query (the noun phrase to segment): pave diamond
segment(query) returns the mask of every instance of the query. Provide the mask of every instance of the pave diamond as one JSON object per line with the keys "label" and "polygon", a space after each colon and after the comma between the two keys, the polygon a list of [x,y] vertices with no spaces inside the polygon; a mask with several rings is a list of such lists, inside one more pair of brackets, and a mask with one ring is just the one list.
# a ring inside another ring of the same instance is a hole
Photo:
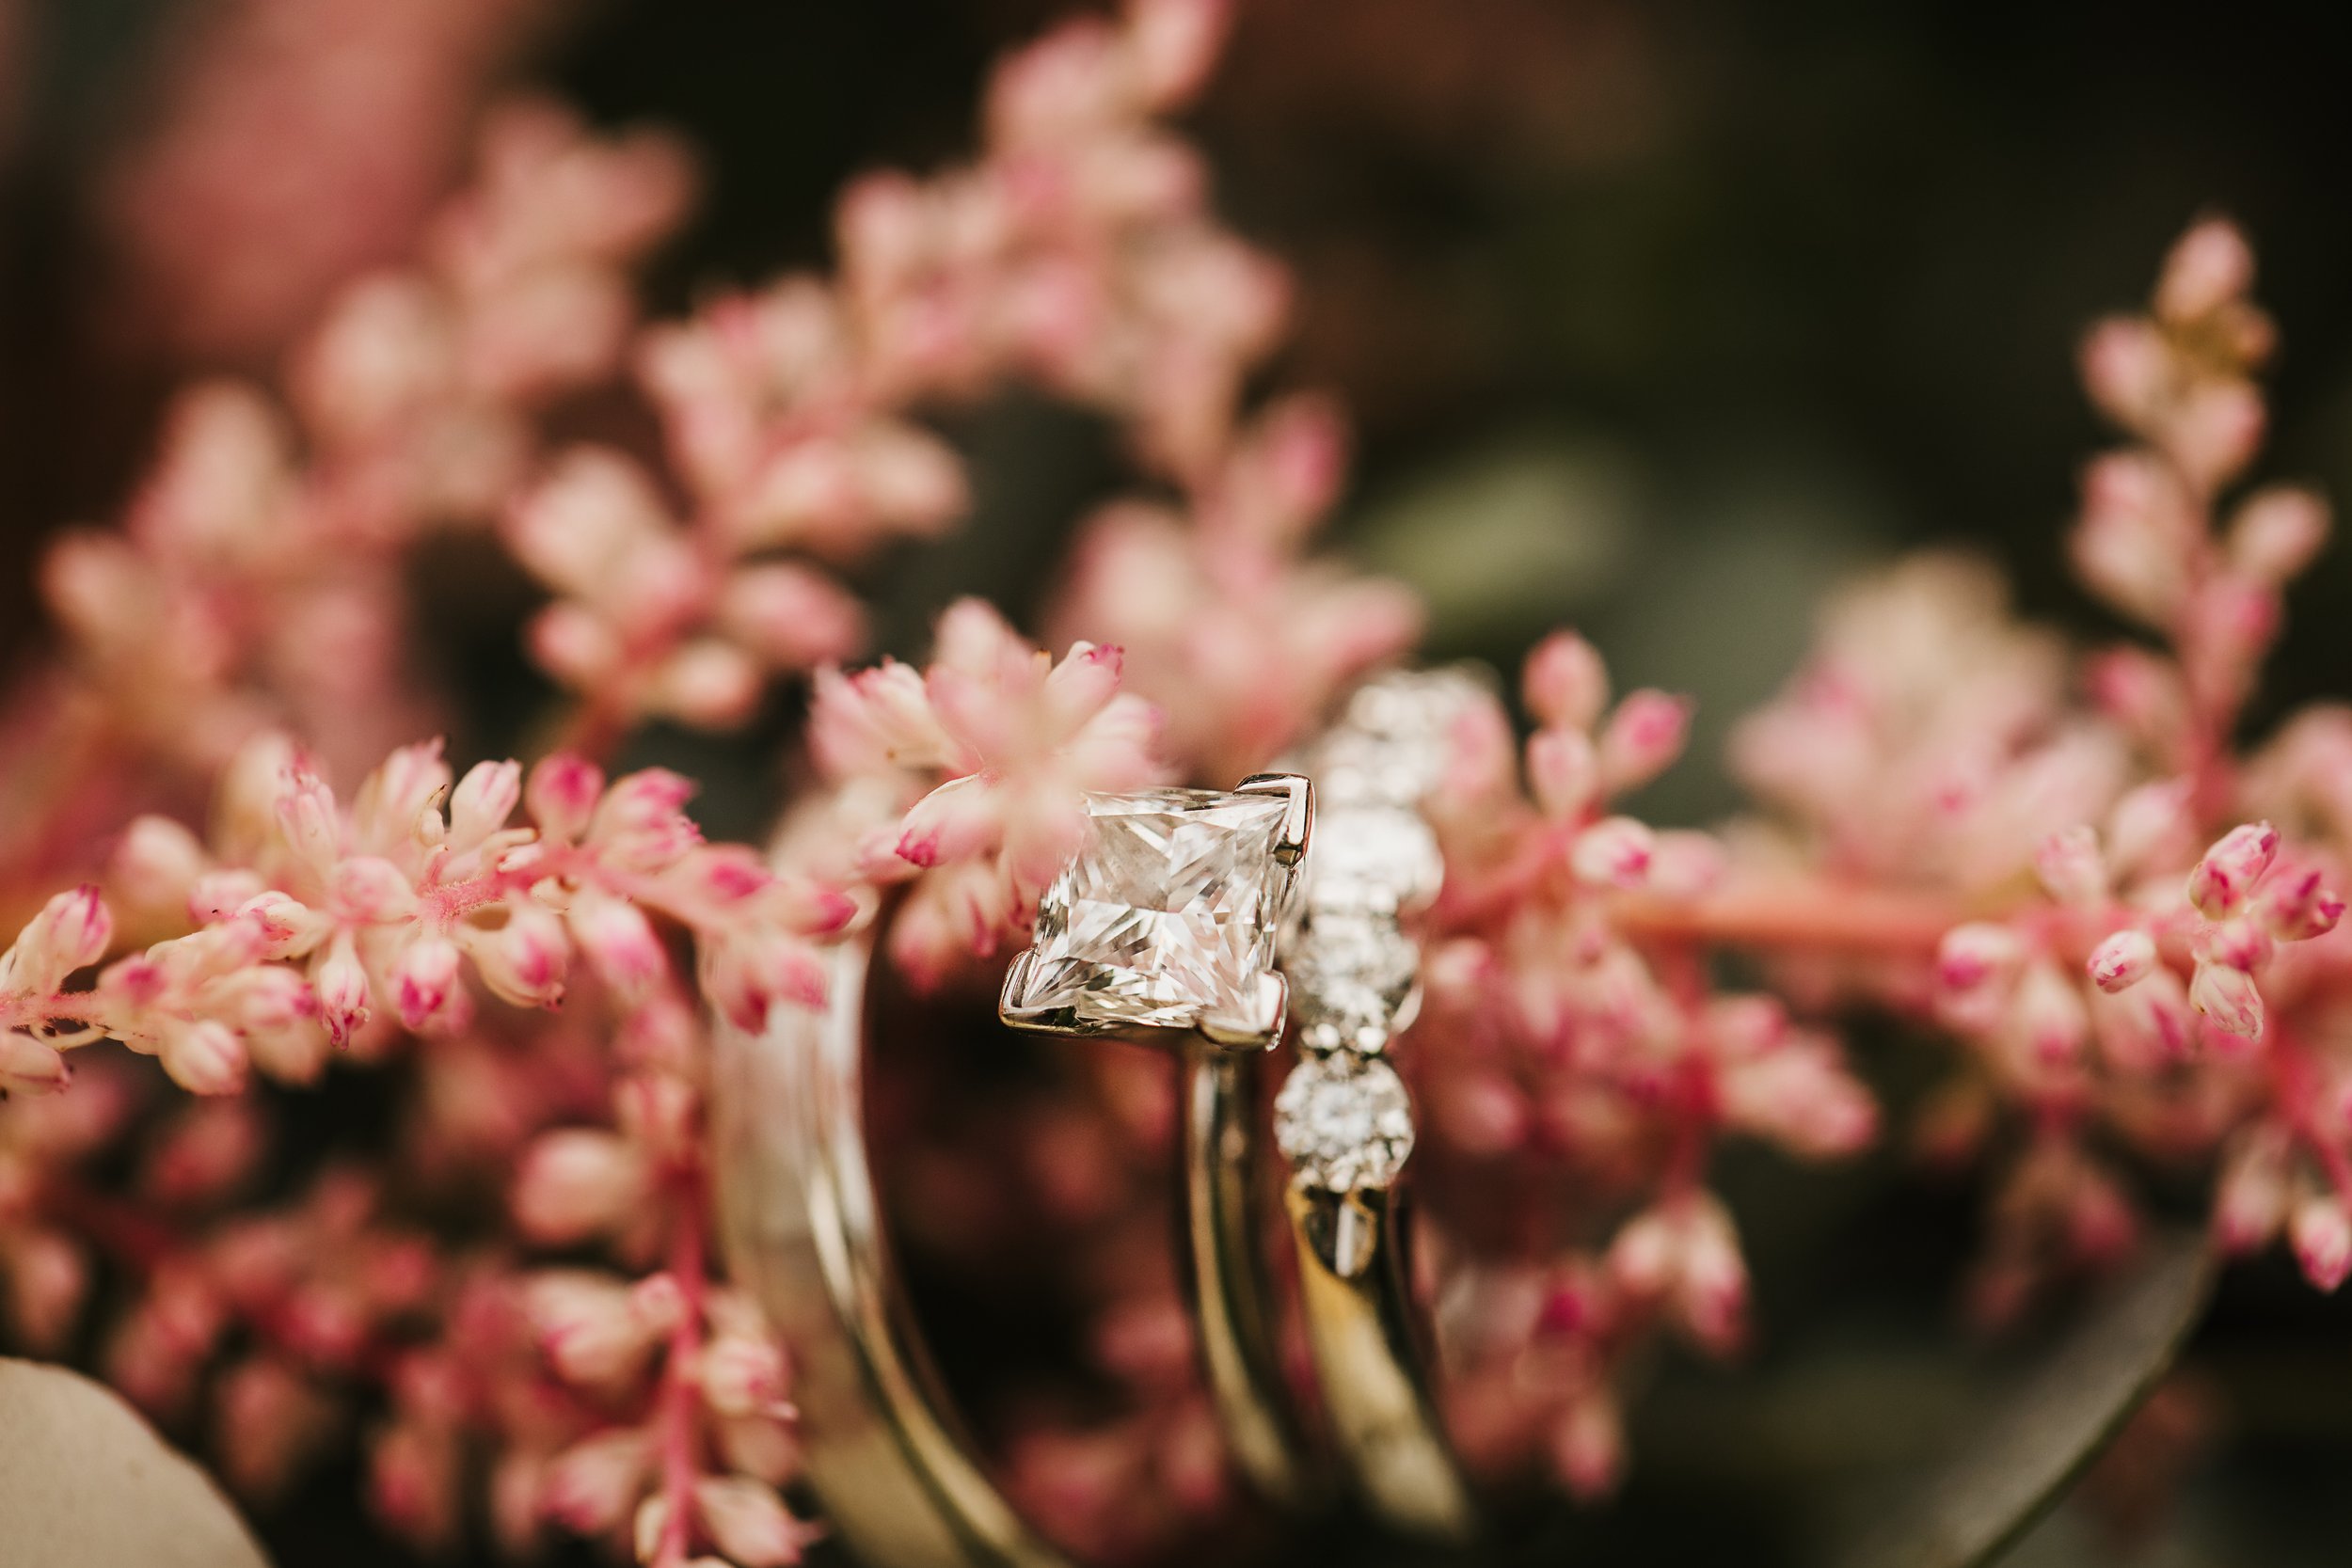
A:
{"label": "pave diamond", "polygon": [[1399,1076],[1385,1062],[1343,1055],[1299,1059],[1276,1099],[1275,1126],[1277,1144],[1297,1177],[1311,1185],[1337,1193],[1391,1186],[1414,1146],[1415,1130],[1410,1104]]}
{"label": "pave diamond", "polygon": [[1127,1027],[1192,1027],[1210,1018],[1249,1018],[1259,1011],[1262,985],[1272,967],[1275,934],[1292,873],[1275,855],[1289,803],[1282,795],[1172,789],[1089,797],[1089,831],[1086,843],[1041,900],[1031,957],[1009,1008],[1029,1015],[1054,1015],[1057,1026],[1101,1030]]}

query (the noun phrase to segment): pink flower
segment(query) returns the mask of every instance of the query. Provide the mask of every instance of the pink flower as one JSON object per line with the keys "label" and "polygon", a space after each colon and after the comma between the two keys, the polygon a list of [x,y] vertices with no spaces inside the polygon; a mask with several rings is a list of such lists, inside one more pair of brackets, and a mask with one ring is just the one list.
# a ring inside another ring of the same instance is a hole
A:
{"label": "pink flower", "polygon": [[628,1141],[615,1134],[594,1129],[565,1129],[543,1134],[532,1145],[517,1175],[512,1201],[516,1223],[531,1239],[549,1245],[564,1245],[619,1229],[636,1215],[649,1190],[649,1175],[643,1158]]}
{"label": "pink flower", "polygon": [[2104,992],[2116,993],[2131,988],[2153,972],[2159,961],[2155,942],[2144,930],[2128,929],[2113,933],[2094,949],[2085,967],[2091,979]]}

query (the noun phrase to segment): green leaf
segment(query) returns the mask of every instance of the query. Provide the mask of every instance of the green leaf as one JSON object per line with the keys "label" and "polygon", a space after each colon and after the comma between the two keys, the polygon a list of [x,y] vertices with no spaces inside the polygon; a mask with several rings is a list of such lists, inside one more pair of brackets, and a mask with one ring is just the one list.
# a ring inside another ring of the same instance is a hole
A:
{"label": "green leaf", "polygon": [[1858,1530],[1850,1548],[1829,1558],[1839,1568],[1980,1568],[2012,1545],[2058,1501],[2158,1383],[2201,1316],[2216,1273],[2211,1248],[2201,1229],[2180,1228],[2155,1235],[2136,1265],[1987,1404],[1966,1439],[1908,1492],[1898,1506]]}

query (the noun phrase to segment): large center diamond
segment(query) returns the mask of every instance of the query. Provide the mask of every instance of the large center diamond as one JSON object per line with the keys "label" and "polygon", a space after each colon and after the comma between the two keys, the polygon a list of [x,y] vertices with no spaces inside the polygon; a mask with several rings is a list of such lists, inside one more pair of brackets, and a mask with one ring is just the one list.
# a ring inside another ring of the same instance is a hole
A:
{"label": "large center diamond", "polygon": [[1260,988],[1273,965],[1275,936],[1291,874],[1275,854],[1289,803],[1279,794],[1170,789],[1088,798],[1090,828],[1086,844],[1041,900],[1025,982],[1011,1002],[1033,1014],[1067,1010],[1066,1027],[1193,1027],[1204,1020],[1253,1014]]}

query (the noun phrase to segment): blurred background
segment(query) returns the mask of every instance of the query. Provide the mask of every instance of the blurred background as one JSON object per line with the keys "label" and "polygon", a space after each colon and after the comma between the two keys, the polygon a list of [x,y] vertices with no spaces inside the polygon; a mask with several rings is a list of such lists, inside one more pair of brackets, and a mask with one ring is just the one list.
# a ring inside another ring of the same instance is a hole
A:
{"label": "blurred background", "polygon": [[[2267,477],[2301,477],[2352,498],[2352,209],[2343,198],[2352,19],[2339,7],[1862,3],[1858,0],[1245,0],[1225,68],[1198,119],[1231,221],[1295,270],[1298,329],[1279,378],[1340,392],[1358,418],[1359,479],[1338,530],[1342,545],[1428,595],[1434,651],[1508,661],[1553,624],[1586,629],[1624,679],[1698,696],[1694,753],[1643,805],[1658,820],[1707,821],[1737,804],[1718,760],[1724,728],[1786,676],[1827,588],[1905,547],[1957,544],[1999,561],[2032,615],[2107,630],[2064,578],[2059,543],[2078,466],[2105,438],[2076,389],[2072,353],[2090,318],[2140,298],[2169,241],[2201,211],[2230,213],[2254,238],[2282,337]],[[705,159],[701,215],[655,275],[657,309],[825,259],[831,193],[869,166],[937,164],[964,149],[986,61],[1067,8],[1037,0],[883,0],[840,7],[716,0],[0,0],[0,636],[18,657],[40,637],[30,565],[44,536],[118,507],[170,386],[204,370],[264,370],[329,289],[360,264],[405,252],[424,210],[457,177],[472,114],[500,86],[543,83],[602,123],[651,119],[684,132]],[[1531,1522],[1508,1560],[1799,1562],[1819,1496],[1964,1404],[1974,1365],[1956,1353],[1952,1284],[1973,1235],[1976,1194],[1926,1187],[1890,1153],[1870,1169],[1800,1174],[1761,1158],[1727,1183],[1755,1244],[1761,1343],[1738,1370],[1669,1369],[1637,1418],[1630,1488],[1597,1514]],[[2277,1259],[2232,1275],[2164,1407],[2184,1431],[2179,1488],[2109,1487],[2102,1508],[2062,1510],[2016,1562],[2333,1563],[2352,1531],[2352,1311],[2309,1295]],[[888,646],[908,653],[948,597],[980,591],[1024,614],[1073,520],[1119,479],[1104,434],[1077,416],[1016,402],[964,418],[952,433],[975,456],[979,513],[954,540],[888,560],[873,576]],[[530,590],[494,560],[468,556],[438,571],[435,633],[479,749],[504,745],[541,699],[511,640]],[[2301,587],[2269,703],[2346,690],[2352,554],[2339,548]],[[752,833],[775,805],[773,749],[654,739],[713,785],[713,829]],[[313,1560],[349,1519],[347,1473],[267,1525],[289,1564]],[[951,1376],[984,1384],[974,1342],[945,1328]],[[1863,1042],[1899,1105],[1904,1044]]]}

